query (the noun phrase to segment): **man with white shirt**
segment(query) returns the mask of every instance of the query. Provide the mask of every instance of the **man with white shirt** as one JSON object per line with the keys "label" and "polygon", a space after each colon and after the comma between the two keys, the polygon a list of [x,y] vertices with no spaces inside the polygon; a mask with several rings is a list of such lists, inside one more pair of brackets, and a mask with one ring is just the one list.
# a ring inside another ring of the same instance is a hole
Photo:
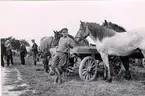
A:
{"label": "man with white shirt", "polygon": [[75,47],[76,45],[74,41],[68,36],[68,29],[66,28],[64,28],[61,30],[63,37],[61,37],[58,45],[56,53],[53,59],[51,67],[52,69],[50,72],[50,74],[54,72],[51,71],[55,71],[55,72],[57,75],[57,77],[54,83],[60,83],[61,82],[61,78],[60,77],[62,76],[59,76],[56,72],[55,68],[59,68],[58,69],[61,75],[63,73],[65,67],[67,66],[69,57],[70,49],[71,48]]}

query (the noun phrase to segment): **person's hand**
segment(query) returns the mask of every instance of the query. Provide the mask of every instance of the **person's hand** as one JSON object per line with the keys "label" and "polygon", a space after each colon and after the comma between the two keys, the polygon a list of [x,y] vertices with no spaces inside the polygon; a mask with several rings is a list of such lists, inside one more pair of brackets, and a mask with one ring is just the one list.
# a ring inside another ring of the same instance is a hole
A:
{"label": "person's hand", "polygon": [[56,46],[56,49],[58,49],[58,46]]}

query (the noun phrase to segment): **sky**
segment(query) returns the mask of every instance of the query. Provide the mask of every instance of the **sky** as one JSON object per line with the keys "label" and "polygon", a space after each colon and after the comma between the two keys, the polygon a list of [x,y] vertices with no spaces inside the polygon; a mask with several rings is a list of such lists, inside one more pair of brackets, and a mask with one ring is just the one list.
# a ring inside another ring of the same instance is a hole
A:
{"label": "sky", "polygon": [[[145,1],[140,1],[136,0],[130,1],[123,0],[119,1],[113,0],[106,0],[104,1],[15,1],[11,2],[7,1],[0,1],[0,38],[12,36],[18,39],[26,39],[31,45],[31,39],[35,39],[36,42],[39,46],[40,42],[40,39],[45,36],[52,36],[54,35],[53,30],[60,30],[65,27],[68,28],[70,34],[74,36],[77,32],[79,28],[80,23],[80,19],[81,21],[90,22],[95,22],[101,24],[105,19],[120,25],[128,30],[132,30],[136,28],[143,27],[145,27]],[[93,42],[89,37],[88,39],[92,44]]]}

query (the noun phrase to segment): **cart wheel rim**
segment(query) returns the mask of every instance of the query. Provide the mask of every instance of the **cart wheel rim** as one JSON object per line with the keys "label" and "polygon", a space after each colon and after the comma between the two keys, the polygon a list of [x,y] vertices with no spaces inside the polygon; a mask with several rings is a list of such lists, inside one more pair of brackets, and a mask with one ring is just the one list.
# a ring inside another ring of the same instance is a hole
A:
{"label": "cart wheel rim", "polygon": [[91,81],[95,79],[97,72],[97,64],[95,60],[95,59],[90,56],[86,57],[82,60],[82,61],[79,68],[79,74],[81,79],[85,81]]}
{"label": "cart wheel rim", "polygon": [[112,74],[113,76],[117,76],[121,73],[123,65],[122,67],[122,63],[119,57],[115,57],[112,61],[109,62],[112,64],[113,70],[112,68],[113,73]]}

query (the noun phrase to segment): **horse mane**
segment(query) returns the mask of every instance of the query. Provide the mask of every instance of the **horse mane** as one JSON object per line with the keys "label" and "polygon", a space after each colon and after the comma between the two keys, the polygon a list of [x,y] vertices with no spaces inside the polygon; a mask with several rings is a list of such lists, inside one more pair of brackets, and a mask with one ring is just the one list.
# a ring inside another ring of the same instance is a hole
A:
{"label": "horse mane", "polygon": [[111,22],[108,23],[113,27],[113,28],[115,31],[120,32],[126,32],[126,29],[121,26]]}
{"label": "horse mane", "polygon": [[73,36],[69,34],[68,33],[68,37],[69,37],[74,40],[74,36]]}
{"label": "horse mane", "polygon": [[90,22],[86,22],[86,25],[88,25],[88,28],[91,32],[94,37],[95,35],[95,39],[97,39],[98,38],[101,42],[102,40],[102,39],[106,37],[110,37],[114,36],[115,32],[115,31],[108,28],[102,26],[96,23]]}

